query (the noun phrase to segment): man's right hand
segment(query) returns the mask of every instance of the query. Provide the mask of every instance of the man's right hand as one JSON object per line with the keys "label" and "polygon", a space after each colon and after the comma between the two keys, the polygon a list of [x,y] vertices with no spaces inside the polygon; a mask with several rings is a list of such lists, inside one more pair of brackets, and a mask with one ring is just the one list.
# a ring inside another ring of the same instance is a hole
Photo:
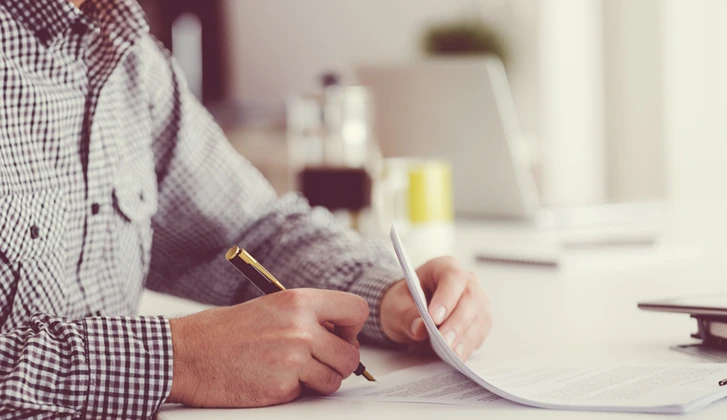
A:
{"label": "man's right hand", "polygon": [[[343,292],[309,289],[293,289],[261,297],[236,306],[213,309],[182,318],[170,320],[173,345],[174,368],[172,389],[167,401],[200,407],[257,407],[285,403],[300,397],[304,386],[323,394],[334,393],[340,386],[342,381],[358,367],[359,355],[357,336],[368,316],[368,306],[365,300],[355,295]],[[335,335],[325,326],[326,322],[335,325]]]}

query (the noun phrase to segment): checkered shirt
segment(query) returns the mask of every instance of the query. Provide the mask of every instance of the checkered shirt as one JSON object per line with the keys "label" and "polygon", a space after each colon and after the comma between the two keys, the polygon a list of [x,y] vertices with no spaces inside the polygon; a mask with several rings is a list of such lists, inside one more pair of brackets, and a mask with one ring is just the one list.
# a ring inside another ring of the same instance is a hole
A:
{"label": "checkered shirt", "polygon": [[259,295],[222,257],[230,245],[243,246],[290,287],[323,287],[356,293],[368,299],[372,313],[362,332],[370,339],[383,341],[377,306],[383,291],[402,274],[384,248],[336,226],[329,212],[310,208],[297,194],[279,198],[261,174],[233,150],[214,121],[189,92],[178,68],[167,52],[152,39],[141,10],[133,0],[87,0],[79,10],[67,0],[0,0],[0,418],[58,418],[141,419],[150,417],[167,398],[172,384],[173,357],[169,324],[164,317],[135,317],[143,287],[212,304],[231,305]]}

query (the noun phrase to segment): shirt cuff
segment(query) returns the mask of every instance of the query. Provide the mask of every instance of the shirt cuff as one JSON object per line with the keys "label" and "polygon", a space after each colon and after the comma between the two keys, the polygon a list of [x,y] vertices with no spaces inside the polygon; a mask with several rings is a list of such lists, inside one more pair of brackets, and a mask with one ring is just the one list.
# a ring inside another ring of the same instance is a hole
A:
{"label": "shirt cuff", "polygon": [[362,297],[368,302],[370,310],[369,316],[363,327],[361,334],[366,339],[378,344],[389,346],[398,346],[398,344],[387,338],[383,331],[381,320],[380,306],[382,297],[389,287],[398,281],[403,279],[403,274],[398,268],[392,267],[372,267],[364,272],[363,276],[353,283],[348,291]]}
{"label": "shirt cuff", "polygon": [[168,321],[161,317],[95,317],[82,320],[86,335],[87,344],[86,348],[89,365],[89,382],[88,399],[84,418],[104,418],[147,419],[153,415],[167,398],[171,390],[173,369],[173,352],[170,327]]}

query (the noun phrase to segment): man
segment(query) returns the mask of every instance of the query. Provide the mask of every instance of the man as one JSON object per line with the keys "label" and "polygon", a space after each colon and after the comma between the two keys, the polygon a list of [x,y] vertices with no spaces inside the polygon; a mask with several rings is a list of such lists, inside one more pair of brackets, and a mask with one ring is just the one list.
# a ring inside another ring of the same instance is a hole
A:
{"label": "man", "polygon": [[[264,406],[292,401],[306,388],[319,393],[333,393],[359,363],[358,336],[382,345],[405,345],[424,341],[428,337],[397,266],[384,249],[338,227],[326,211],[311,208],[294,194],[277,199],[267,181],[247,162],[235,154],[212,119],[193,98],[170,57],[151,39],[139,6],[132,0],[1,0],[0,15],[0,418],[148,418],[166,401],[198,406],[235,407]],[[448,257],[427,262],[418,272],[430,297],[430,313],[454,350],[465,358],[482,343],[490,327],[488,301],[474,277]],[[221,257],[230,244],[246,248],[294,290],[261,297]],[[143,287],[223,307],[177,319],[133,316]],[[333,333],[321,325],[327,322],[336,325]]]}

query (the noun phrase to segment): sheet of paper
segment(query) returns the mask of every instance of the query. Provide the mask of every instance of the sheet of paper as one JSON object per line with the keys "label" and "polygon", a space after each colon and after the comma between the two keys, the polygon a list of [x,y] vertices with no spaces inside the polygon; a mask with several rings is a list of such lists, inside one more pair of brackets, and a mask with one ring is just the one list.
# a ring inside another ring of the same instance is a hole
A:
{"label": "sheet of paper", "polygon": [[435,362],[430,364],[407,369],[379,377],[378,383],[361,385],[345,388],[327,398],[337,399],[350,399],[374,401],[418,403],[428,403],[487,406],[497,402],[511,404],[501,398],[489,392],[447,364],[440,362]]}
{"label": "sheet of paper", "polygon": [[489,384],[515,396],[526,404],[549,408],[578,408],[602,411],[668,412],[683,412],[699,408],[727,396],[727,386],[719,386],[720,381],[727,378],[727,364],[711,364],[653,365],[649,364],[607,365],[595,367],[573,366],[533,366],[493,367],[485,361],[474,361],[467,366],[481,378],[485,378]]}
{"label": "sheet of paper", "polygon": [[544,408],[667,413],[679,413],[702,407],[727,396],[727,384],[720,386],[720,382],[727,381],[727,364],[697,364],[674,366],[635,366],[559,367],[521,366],[509,367],[494,365],[485,361],[464,363],[447,345],[428,312],[426,299],[417,275],[393,226],[390,237],[410,291],[427,329],[433,349],[443,361],[488,391],[505,399],[527,405]]}
{"label": "sheet of paper", "polygon": [[[639,365],[624,365],[595,368],[581,367],[553,367],[541,366],[487,367],[483,360],[468,365],[497,387],[519,396],[545,408],[586,409],[604,411],[631,411],[665,413],[677,413],[698,409],[726,396],[727,392],[713,393],[711,397],[704,398],[727,373],[727,364],[708,364],[673,366]],[[490,392],[445,363],[437,362],[398,371],[381,377],[378,384],[357,385],[340,391],[328,398],[392,402],[449,404],[477,406],[491,406],[495,403],[506,404],[510,402]]]}

